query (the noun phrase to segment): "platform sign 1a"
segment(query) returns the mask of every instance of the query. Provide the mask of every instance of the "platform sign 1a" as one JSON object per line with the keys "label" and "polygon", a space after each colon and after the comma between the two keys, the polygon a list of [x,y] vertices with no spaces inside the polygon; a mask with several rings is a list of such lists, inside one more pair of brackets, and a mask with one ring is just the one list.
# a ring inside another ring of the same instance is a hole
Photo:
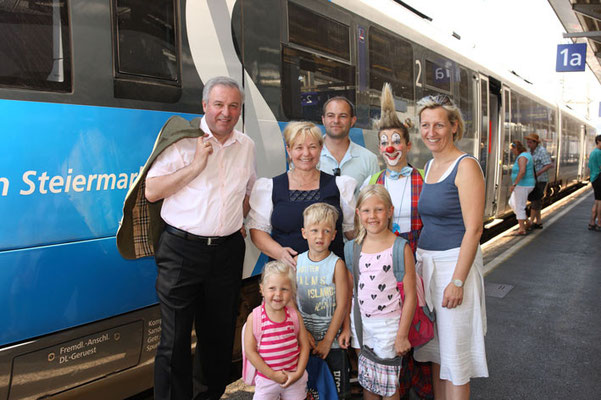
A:
{"label": "platform sign 1a", "polygon": [[556,72],[567,72],[584,71],[586,63],[586,51],[587,47],[586,43],[575,43],[571,44],[558,44],[556,64]]}

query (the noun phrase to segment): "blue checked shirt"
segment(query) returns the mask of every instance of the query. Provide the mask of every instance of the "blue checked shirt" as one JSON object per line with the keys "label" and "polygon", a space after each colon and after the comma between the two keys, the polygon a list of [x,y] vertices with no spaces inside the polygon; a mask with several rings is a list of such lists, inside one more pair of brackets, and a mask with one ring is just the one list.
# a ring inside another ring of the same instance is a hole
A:
{"label": "blue checked shirt", "polygon": [[[539,144],[532,153],[532,157],[534,162],[534,166],[537,173],[545,166],[551,164],[552,160],[549,154],[542,145]],[[545,171],[537,177],[537,182],[548,182],[549,179],[547,171]]]}

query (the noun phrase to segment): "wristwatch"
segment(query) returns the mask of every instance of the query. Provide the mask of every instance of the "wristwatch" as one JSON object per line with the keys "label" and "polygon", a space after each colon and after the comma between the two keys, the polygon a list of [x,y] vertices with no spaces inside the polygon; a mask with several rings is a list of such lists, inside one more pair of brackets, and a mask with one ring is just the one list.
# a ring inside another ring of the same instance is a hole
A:
{"label": "wristwatch", "polygon": [[463,287],[464,282],[462,280],[458,279],[454,279],[452,282],[456,287],[461,288]]}

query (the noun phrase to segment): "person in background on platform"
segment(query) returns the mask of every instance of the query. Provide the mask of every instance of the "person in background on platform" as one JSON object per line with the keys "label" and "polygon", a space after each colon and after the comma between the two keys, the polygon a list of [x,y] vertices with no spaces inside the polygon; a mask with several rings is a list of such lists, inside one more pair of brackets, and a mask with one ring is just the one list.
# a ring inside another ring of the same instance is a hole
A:
{"label": "person in background on platform", "polygon": [[[309,342],[302,318],[293,308],[296,289],[294,268],[279,261],[273,261],[266,264],[263,270],[260,285],[260,290],[264,300],[260,306],[261,313],[261,338],[259,344],[253,333],[253,312],[248,316],[244,338],[246,356],[256,369],[254,400],[275,400],[279,399],[296,400],[302,400],[306,399],[308,376],[306,370],[309,354]],[[293,317],[298,319],[298,332],[295,333]]]}
{"label": "person in background on platform", "polygon": [[516,140],[510,144],[510,149],[516,158],[512,168],[512,184],[510,188],[511,195],[509,200],[509,204],[515,214],[518,221],[519,227],[516,234],[522,236],[527,235],[526,216],[526,204],[528,199],[528,195],[534,188],[536,182],[534,177],[533,160],[531,155],[519,140]]}
{"label": "person in background on platform", "polygon": [[414,351],[415,360],[423,362],[432,361],[433,385],[435,398],[449,400],[470,399],[470,378],[488,376],[484,339],[487,327],[482,269],[483,263],[479,242],[483,228],[485,185],[482,171],[476,159],[462,152],[454,144],[462,138],[464,125],[460,110],[446,95],[426,96],[418,102],[418,112],[421,136],[425,146],[433,153],[433,159],[426,164],[424,182],[417,208],[424,224],[418,242],[416,269],[424,281],[426,304],[436,312],[434,339]]}
{"label": "person in background on platform", "polygon": [[542,145],[538,134],[532,133],[525,137],[527,146],[530,149],[533,160],[536,177],[536,185],[542,194],[541,198],[531,201],[530,208],[530,219],[528,229],[542,229],[541,211],[543,199],[545,195],[549,177],[547,171],[553,167],[553,163],[550,155]]}
{"label": "person in background on platform", "polygon": [[590,172],[590,179],[594,192],[594,203],[592,209],[591,218],[588,226],[588,230],[601,231],[601,135],[597,135],[595,138],[595,148],[590,155],[588,165]]}
{"label": "person in background on platform", "polygon": [[243,234],[243,219],[248,210],[248,198],[255,180],[255,144],[249,137],[234,129],[241,113],[244,96],[240,85],[232,78],[219,77],[209,80],[204,86],[202,102],[205,114],[199,127],[207,134],[197,139],[181,139],[164,150],[153,164],[147,175],[145,194],[150,203],[162,200],[161,217],[167,223],[155,255],[158,271],[156,286],[162,318],[160,343],[156,352],[154,399],[191,399],[193,394],[192,365],[190,357],[192,323],[196,326],[197,346],[195,351],[199,352],[201,384],[207,390],[196,395],[195,399],[220,399],[229,381],[234,334],[245,249]]}
{"label": "person in background on platform", "polygon": [[342,325],[348,312],[349,288],[346,268],[343,260],[332,252],[329,247],[336,234],[336,222],[338,218],[338,211],[331,205],[324,203],[315,203],[306,208],[303,213],[304,223],[302,234],[307,241],[309,250],[296,256],[297,302],[307,330],[312,354],[326,360],[337,384],[339,394],[345,395],[350,388],[349,376],[343,370],[348,364],[345,350],[350,343],[350,326],[341,331]]}
{"label": "person in background on platform", "polygon": [[[392,91],[390,86],[387,82],[382,89],[380,118],[374,122],[374,127],[378,132],[380,145],[379,150],[386,164],[386,169],[375,174],[365,180],[362,187],[372,184],[380,184],[385,186],[390,195],[394,206],[393,225],[392,232],[408,240],[414,255],[417,248],[417,243],[423,224],[418,212],[418,201],[422,190],[423,180],[419,171],[408,164],[407,158],[412,146],[408,129],[406,125],[400,121],[396,113]],[[433,397],[431,363],[421,363],[414,360],[412,349],[403,359],[400,381],[400,396],[404,397],[412,387],[421,399],[429,399]]]}
{"label": "person in background on platform", "polygon": [[335,207],[340,214],[336,224],[336,236],[330,248],[338,257],[343,257],[343,232],[352,238],[353,226],[353,216],[355,203],[354,194],[356,182],[353,178],[346,176],[333,176],[317,169],[319,159],[323,144],[323,137],[320,129],[312,122],[290,122],[283,131],[287,152],[292,165],[290,170],[271,179],[263,178],[257,180],[250,198],[250,210],[247,224],[253,244],[271,259],[280,260],[293,267],[297,264],[293,258],[298,254],[308,250],[307,241],[303,239],[301,231],[303,224],[303,212],[306,207],[317,202],[325,202]]}
{"label": "person in background on platform", "polygon": [[324,145],[320,157],[320,170],[329,174],[350,176],[355,179],[359,186],[365,179],[379,170],[377,156],[365,148],[352,142],[349,137],[350,130],[357,120],[354,106],[351,101],[344,97],[338,96],[329,99],[324,103],[322,121],[326,131]]}

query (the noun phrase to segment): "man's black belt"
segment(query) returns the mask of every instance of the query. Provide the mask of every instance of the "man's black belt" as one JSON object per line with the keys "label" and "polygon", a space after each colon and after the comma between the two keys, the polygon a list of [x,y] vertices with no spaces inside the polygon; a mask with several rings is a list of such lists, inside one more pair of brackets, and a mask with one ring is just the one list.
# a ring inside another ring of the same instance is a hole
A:
{"label": "man's black belt", "polygon": [[222,244],[226,241],[237,232],[231,235],[227,236],[219,237],[220,236],[211,237],[201,236],[190,233],[167,224],[165,226],[165,231],[184,239],[194,241],[198,241],[208,246],[213,246]]}

